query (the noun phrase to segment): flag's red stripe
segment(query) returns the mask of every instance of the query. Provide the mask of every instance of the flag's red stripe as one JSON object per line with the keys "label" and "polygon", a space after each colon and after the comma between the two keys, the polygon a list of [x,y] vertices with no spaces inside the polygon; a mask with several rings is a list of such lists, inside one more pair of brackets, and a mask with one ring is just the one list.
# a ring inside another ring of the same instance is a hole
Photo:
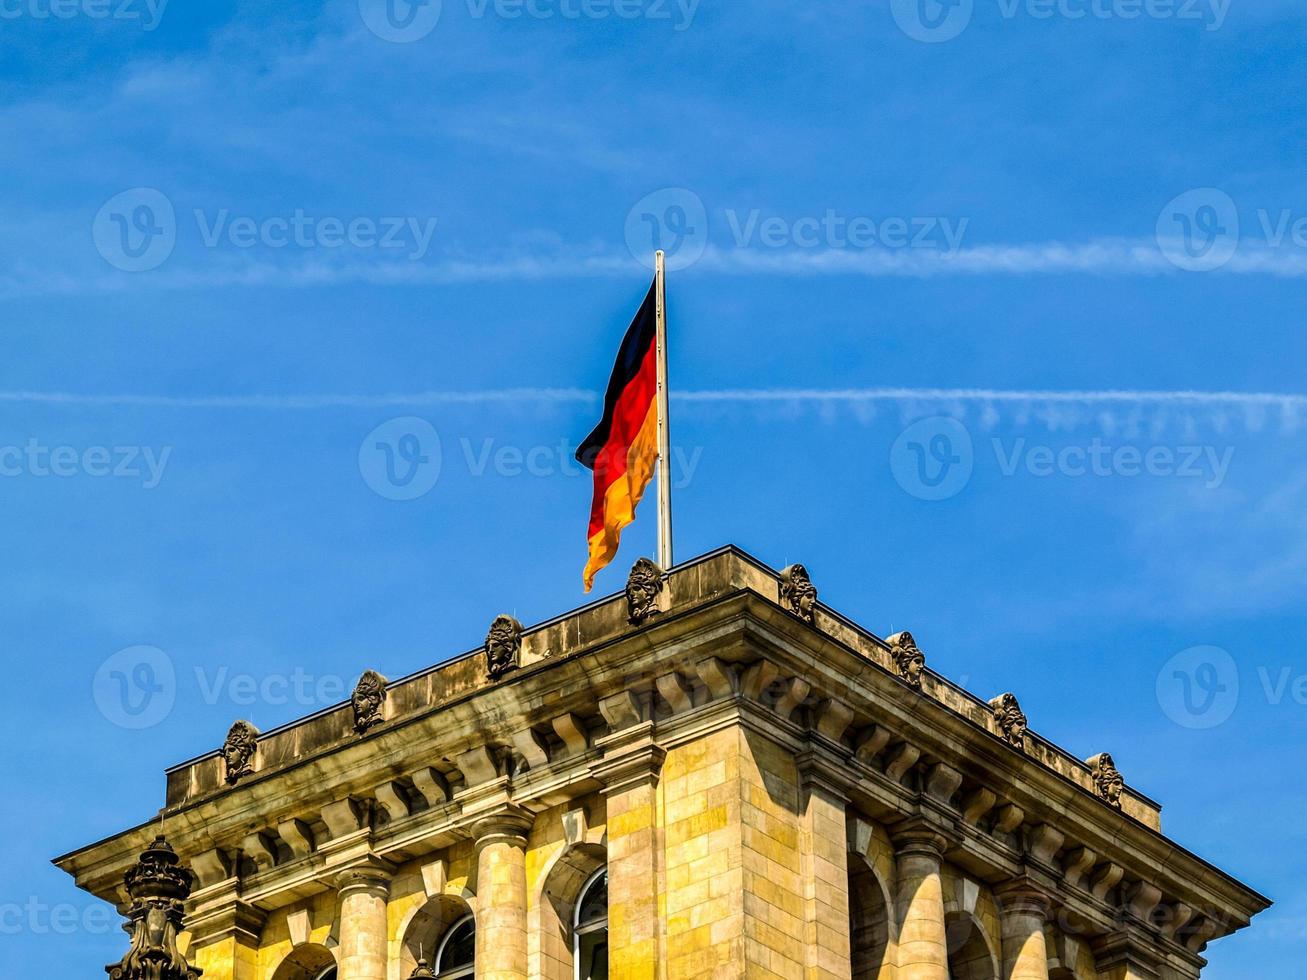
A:
{"label": "flag's red stripe", "polygon": [[591,537],[605,527],[605,501],[608,488],[626,474],[629,450],[647,416],[656,393],[657,383],[656,345],[651,345],[637,371],[617,398],[613,406],[610,428],[607,441],[594,459],[594,494],[589,531]]}
{"label": "flag's red stripe", "polygon": [[613,414],[619,399],[640,371],[650,350],[656,346],[656,289],[652,285],[622,340],[605,395],[603,415],[600,422],[578,448],[576,458],[588,468],[594,469],[594,458],[612,439]]}

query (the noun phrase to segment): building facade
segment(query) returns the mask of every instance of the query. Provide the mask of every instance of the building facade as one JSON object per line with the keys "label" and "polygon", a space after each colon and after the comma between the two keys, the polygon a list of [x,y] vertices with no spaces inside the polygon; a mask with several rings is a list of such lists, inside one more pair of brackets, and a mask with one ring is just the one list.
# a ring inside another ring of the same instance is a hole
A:
{"label": "building facade", "polygon": [[1159,806],[1125,784],[1107,752],[1082,761],[1035,735],[1012,693],[981,701],[932,672],[910,633],[879,639],[823,605],[802,565],[776,572],[730,547],[663,573],[645,559],[635,565],[626,592],[531,629],[501,615],[480,650],[396,682],[366,671],[350,702],[265,734],[237,721],[222,748],[167,772],[166,842],[154,843],[159,817],[57,860],[80,886],[123,909],[135,925],[129,954],[110,973],[119,980],[396,980],[432,976],[486,980],[687,980],[700,977],[806,978],[810,980],[1187,980],[1200,976],[1206,944],[1247,925],[1269,902],[1161,835]]}

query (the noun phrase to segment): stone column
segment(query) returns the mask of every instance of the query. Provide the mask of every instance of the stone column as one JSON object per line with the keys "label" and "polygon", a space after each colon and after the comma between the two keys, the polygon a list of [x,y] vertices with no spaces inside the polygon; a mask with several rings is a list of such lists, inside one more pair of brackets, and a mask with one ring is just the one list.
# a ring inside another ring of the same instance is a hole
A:
{"label": "stone column", "polygon": [[1002,924],[1003,980],[1049,980],[1048,957],[1044,928],[1050,905],[1048,898],[1040,892],[1024,888],[1017,888],[1010,890],[998,889]]}
{"label": "stone column", "polygon": [[339,946],[338,950],[339,980],[386,980],[388,940],[387,904],[392,868],[378,861],[342,870],[337,875],[339,906]]}
{"label": "stone column", "polygon": [[527,836],[533,821],[530,812],[511,804],[479,818],[473,826],[478,856],[476,919],[476,980],[525,980],[527,973],[527,893],[525,863]]}
{"label": "stone column", "polygon": [[941,871],[942,856],[947,845],[947,839],[924,820],[912,820],[897,828],[893,836],[896,852],[898,887],[896,910],[899,931],[897,980],[949,980],[947,941]]}

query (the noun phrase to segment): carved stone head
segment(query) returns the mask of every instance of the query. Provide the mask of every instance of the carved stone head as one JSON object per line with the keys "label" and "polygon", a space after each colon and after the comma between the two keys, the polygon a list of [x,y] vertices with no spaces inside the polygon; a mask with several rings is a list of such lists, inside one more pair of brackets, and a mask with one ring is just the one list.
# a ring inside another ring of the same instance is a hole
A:
{"label": "carved stone head", "polygon": [[501,615],[495,619],[489,631],[484,646],[486,657],[487,676],[492,680],[498,680],[506,673],[518,667],[521,644],[522,624],[509,615]]}
{"label": "carved stone head", "polygon": [[253,762],[257,748],[258,731],[250,722],[238,720],[231,727],[221,750],[225,765],[227,783],[234,785],[240,778],[250,775],[254,772]]}
{"label": "carved stone head", "polygon": [[354,716],[354,727],[356,732],[361,735],[383,720],[382,710],[387,694],[387,679],[374,670],[367,670],[361,676],[351,697]]}
{"label": "carved stone head", "polygon": [[1024,749],[1027,730],[1027,717],[1022,711],[1015,695],[1006,692],[990,702],[996,724],[1002,737],[1012,746]]}
{"label": "carved stone head", "polygon": [[1124,789],[1124,781],[1110,754],[1102,753],[1088,760],[1092,774],[1097,795],[1114,808],[1122,809],[1121,797]]}
{"label": "carved stone head", "polygon": [[814,619],[814,612],[818,594],[804,566],[796,563],[783,570],[780,575],[780,598],[783,605],[805,622],[812,623]]}
{"label": "carved stone head", "polygon": [[888,640],[898,673],[908,685],[919,690],[922,685],[922,676],[926,663],[925,655],[917,646],[911,632],[904,631],[888,638]]}
{"label": "carved stone head", "polygon": [[628,607],[628,620],[633,625],[639,625],[659,612],[656,605],[659,596],[664,588],[664,573],[651,559],[642,557],[635,562],[630,572],[625,590],[626,599]]}

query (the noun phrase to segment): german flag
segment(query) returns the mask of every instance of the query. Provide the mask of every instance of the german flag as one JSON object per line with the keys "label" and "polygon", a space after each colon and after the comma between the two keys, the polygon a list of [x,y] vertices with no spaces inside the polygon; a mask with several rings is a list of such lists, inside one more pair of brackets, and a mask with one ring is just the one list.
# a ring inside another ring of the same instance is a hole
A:
{"label": "german flag", "polygon": [[594,489],[589,531],[589,557],[584,572],[585,592],[591,591],[596,574],[612,560],[618,549],[621,531],[634,520],[635,511],[652,477],[658,455],[658,425],[656,315],[657,285],[655,281],[624,337],[606,393],[603,419],[577,450],[576,459],[594,472]]}

